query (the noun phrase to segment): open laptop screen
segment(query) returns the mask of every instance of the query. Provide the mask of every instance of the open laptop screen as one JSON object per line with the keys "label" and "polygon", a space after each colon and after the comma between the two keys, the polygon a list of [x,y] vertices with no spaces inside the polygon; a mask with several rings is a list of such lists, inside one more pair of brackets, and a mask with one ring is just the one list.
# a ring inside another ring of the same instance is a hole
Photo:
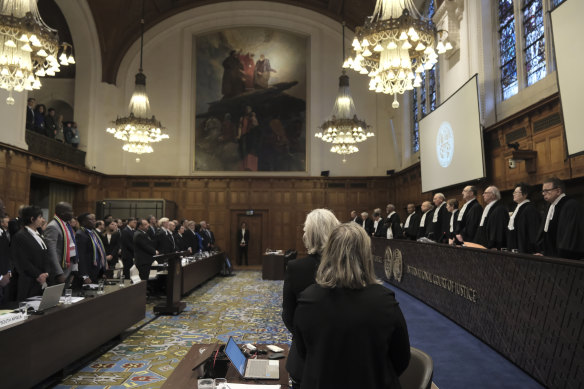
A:
{"label": "open laptop screen", "polygon": [[234,338],[230,337],[225,348],[225,353],[228,357],[237,370],[238,370],[242,377],[244,376],[247,359],[233,339]]}

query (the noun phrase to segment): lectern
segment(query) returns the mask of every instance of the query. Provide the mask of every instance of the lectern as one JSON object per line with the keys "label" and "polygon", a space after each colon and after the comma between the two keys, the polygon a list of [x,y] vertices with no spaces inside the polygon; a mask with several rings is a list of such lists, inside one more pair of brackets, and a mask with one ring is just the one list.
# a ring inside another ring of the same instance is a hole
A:
{"label": "lectern", "polygon": [[178,252],[158,255],[153,257],[158,263],[168,263],[167,290],[167,297],[165,303],[156,305],[153,310],[155,314],[169,314],[176,315],[182,312],[186,306],[186,302],[180,302],[182,285],[182,270],[181,257],[189,255],[189,251],[184,251],[182,252]]}

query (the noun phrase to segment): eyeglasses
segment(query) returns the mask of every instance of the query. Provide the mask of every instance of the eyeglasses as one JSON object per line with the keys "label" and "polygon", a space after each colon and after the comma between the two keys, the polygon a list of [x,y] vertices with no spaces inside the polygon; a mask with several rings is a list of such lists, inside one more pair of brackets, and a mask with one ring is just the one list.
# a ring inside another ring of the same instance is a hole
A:
{"label": "eyeglasses", "polygon": [[543,189],[542,191],[542,195],[543,195],[553,190],[559,189],[557,187],[555,188],[547,189]]}

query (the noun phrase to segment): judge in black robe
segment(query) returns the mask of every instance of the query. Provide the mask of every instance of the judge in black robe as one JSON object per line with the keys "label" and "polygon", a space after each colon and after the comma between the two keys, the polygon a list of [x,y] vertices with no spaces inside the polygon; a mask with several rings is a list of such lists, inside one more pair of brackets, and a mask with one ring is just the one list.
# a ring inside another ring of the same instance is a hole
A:
{"label": "judge in black robe", "polygon": [[408,204],[407,206],[408,216],[404,224],[403,231],[404,238],[411,240],[417,240],[418,230],[419,226],[421,217],[419,212],[417,212],[415,208],[415,204]]}
{"label": "judge in black robe", "polygon": [[462,193],[465,203],[457,215],[458,221],[458,228],[456,232],[456,237],[459,242],[474,242],[474,237],[478,228],[482,214],[483,209],[476,198],[477,190],[475,186],[466,186]]}
{"label": "judge in black robe", "polygon": [[418,233],[416,239],[422,238],[423,237],[427,237],[427,235],[431,230],[433,214],[432,205],[429,201],[423,202],[421,207],[422,213],[418,227]]}
{"label": "judge in black robe", "polygon": [[547,256],[571,259],[584,259],[584,210],[581,204],[576,200],[566,197],[564,192],[565,188],[563,182],[556,178],[552,178],[548,182],[544,182],[542,191],[545,201],[550,203],[550,207],[555,204],[553,214],[548,223],[547,232],[545,227],[546,221],[550,216],[549,207],[546,213],[546,218],[542,219],[542,224],[539,241],[540,248],[540,252]]}
{"label": "judge in black robe", "polygon": [[458,221],[457,219],[459,210],[458,209],[458,200],[454,199],[449,199],[447,202],[447,210],[449,213],[449,217],[448,240],[448,244],[453,244],[456,239],[456,233],[458,226]]}
{"label": "judge in black robe", "polygon": [[538,236],[541,223],[541,216],[534,205],[528,200],[529,188],[527,184],[521,183],[516,185],[513,194],[513,200],[517,205],[510,219],[507,229],[507,248],[510,250],[516,250],[521,253],[533,254],[538,252]]}
{"label": "judge in black robe", "polygon": [[[392,204],[387,204],[386,211],[388,215],[383,221],[383,223],[385,230],[385,236],[389,239],[391,235],[391,239],[401,239],[403,236],[403,232],[399,215],[395,211],[395,206]],[[388,233],[389,230],[391,230],[391,234]]]}
{"label": "judge in black robe", "polygon": [[438,243],[448,243],[448,232],[449,228],[450,214],[447,210],[444,194],[440,193],[434,194],[433,201],[435,207],[432,219],[430,234],[427,236]]}
{"label": "judge in black robe", "polygon": [[359,224],[364,228],[368,236],[372,236],[374,232],[374,223],[372,219],[370,219],[367,212],[362,212],[361,215],[361,220]]}
{"label": "judge in black robe", "polygon": [[[495,186],[489,186],[482,195],[487,205],[483,211],[484,221],[479,226],[475,235],[474,242],[483,246],[488,249],[496,248],[497,249],[506,248],[506,232],[509,219],[509,215],[506,206],[500,200],[500,192]],[[490,203],[494,203],[488,210],[487,208]]]}

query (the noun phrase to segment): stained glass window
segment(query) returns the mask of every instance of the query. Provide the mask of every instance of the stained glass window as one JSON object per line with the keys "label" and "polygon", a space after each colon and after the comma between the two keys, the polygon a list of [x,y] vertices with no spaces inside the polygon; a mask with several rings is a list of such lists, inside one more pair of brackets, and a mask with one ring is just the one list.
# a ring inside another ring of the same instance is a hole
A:
{"label": "stained glass window", "polygon": [[436,77],[438,73],[438,64],[435,64],[434,68],[428,72],[428,84],[429,98],[430,110],[431,112],[435,110],[437,102],[437,81]]}
{"label": "stained glass window", "polygon": [[552,6],[551,8],[553,9],[557,7],[559,5],[565,1],[566,0],[552,0]]}
{"label": "stained glass window", "polygon": [[419,151],[419,138],[418,109],[418,103],[417,88],[414,88],[413,92],[412,115],[413,128],[412,131],[412,148],[414,153]]}
{"label": "stained glass window", "polygon": [[513,6],[513,0],[499,0],[498,14],[499,20],[499,34],[500,64],[501,85],[502,89],[503,99],[504,100],[514,95],[518,92],[518,85],[515,43],[516,45]]}
{"label": "stained glass window", "polygon": [[420,97],[419,102],[421,110],[422,117],[424,117],[427,115],[426,92],[426,72],[421,72],[420,75],[422,80],[421,83],[421,87],[419,88],[420,92]]}
{"label": "stained glass window", "polygon": [[523,10],[523,21],[525,40],[525,63],[527,79],[527,85],[531,85],[543,78],[546,74],[545,49],[544,26],[542,0],[525,0]]}

